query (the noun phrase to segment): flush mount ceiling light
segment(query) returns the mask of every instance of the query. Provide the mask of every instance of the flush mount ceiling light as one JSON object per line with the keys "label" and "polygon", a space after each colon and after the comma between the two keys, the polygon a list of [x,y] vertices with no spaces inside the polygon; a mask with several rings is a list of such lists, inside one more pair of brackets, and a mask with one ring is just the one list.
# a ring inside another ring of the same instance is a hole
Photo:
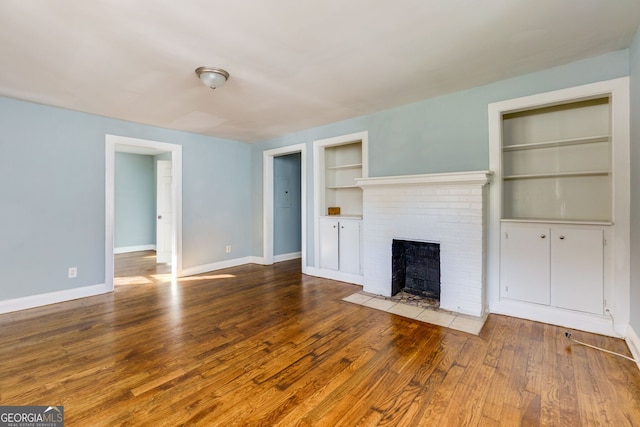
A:
{"label": "flush mount ceiling light", "polygon": [[229,77],[229,73],[223,69],[210,67],[199,67],[194,71],[204,85],[212,89],[215,89],[220,87],[226,82]]}

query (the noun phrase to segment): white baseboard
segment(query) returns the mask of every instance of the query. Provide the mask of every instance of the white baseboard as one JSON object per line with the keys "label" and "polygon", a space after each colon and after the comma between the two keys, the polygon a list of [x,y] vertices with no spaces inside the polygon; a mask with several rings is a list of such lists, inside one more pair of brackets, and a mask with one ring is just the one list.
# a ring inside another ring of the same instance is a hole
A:
{"label": "white baseboard", "polygon": [[286,261],[295,259],[299,259],[303,256],[301,252],[295,252],[293,253],[283,254],[274,256],[274,263]]}
{"label": "white baseboard", "polygon": [[[248,264],[252,264],[267,265],[263,257],[250,256],[228,260],[197,266],[182,269],[182,276],[189,276],[222,269]],[[301,252],[297,253],[282,255],[282,256],[287,258],[280,259],[274,256],[274,263],[291,259],[301,258]]]}
{"label": "white baseboard", "polygon": [[209,264],[191,267],[187,268],[183,268],[182,272],[182,276],[189,276],[222,269],[227,268],[238,266],[251,263],[254,263],[254,257],[248,257],[238,258],[234,259],[211,263]]}
{"label": "white baseboard", "polygon": [[113,290],[105,284],[94,285],[76,288],[54,292],[0,301],[0,314],[33,308],[93,296],[111,292]]}
{"label": "white baseboard", "polygon": [[265,260],[263,257],[252,256],[247,258],[250,258],[250,263],[262,265],[267,265]]}
{"label": "white baseboard", "polygon": [[326,278],[330,279],[363,286],[362,285],[364,280],[363,276],[345,273],[338,271],[313,267],[307,267],[303,269],[303,273],[312,276]]}
{"label": "white baseboard", "polygon": [[583,331],[616,337],[623,336],[626,325],[617,325],[614,331],[610,317],[602,316],[535,304],[531,304],[512,300],[502,300],[490,305],[490,313],[507,315],[513,317],[521,318]]}
{"label": "white baseboard", "polygon": [[639,369],[640,369],[640,339],[632,327],[628,326],[625,340]]}
{"label": "white baseboard", "polygon": [[140,245],[136,246],[120,247],[114,248],[114,254],[119,254],[135,252],[151,250],[156,250],[156,245],[154,244],[151,244],[147,245]]}

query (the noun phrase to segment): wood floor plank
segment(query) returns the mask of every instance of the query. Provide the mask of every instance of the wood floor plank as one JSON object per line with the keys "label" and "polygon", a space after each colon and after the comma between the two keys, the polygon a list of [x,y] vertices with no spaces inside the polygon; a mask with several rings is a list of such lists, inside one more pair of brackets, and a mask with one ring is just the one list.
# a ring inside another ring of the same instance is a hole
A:
{"label": "wood floor plank", "polygon": [[[640,372],[633,362],[569,342],[561,327],[491,314],[478,337],[341,301],[362,288],[354,285],[301,275],[299,259],[270,266],[247,265],[170,281],[167,266],[156,264],[153,252],[117,255],[116,260],[116,288],[114,293],[18,312],[0,315],[0,405],[64,405],[67,426],[161,425],[244,426],[385,426],[640,425]],[[575,331],[574,338],[630,355],[623,340]]]}

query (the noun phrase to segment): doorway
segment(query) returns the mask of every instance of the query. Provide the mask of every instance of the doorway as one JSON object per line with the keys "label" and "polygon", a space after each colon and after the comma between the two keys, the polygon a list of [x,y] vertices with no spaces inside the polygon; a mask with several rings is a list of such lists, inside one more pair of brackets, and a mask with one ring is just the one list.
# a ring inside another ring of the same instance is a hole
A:
{"label": "doorway", "polygon": [[[274,171],[274,166],[275,158],[278,157],[299,153],[300,175],[300,232],[302,272],[305,273],[306,268],[307,250],[307,241],[306,236],[307,232],[306,209],[307,200],[306,193],[306,147],[304,143],[295,145],[264,151],[263,156],[263,262],[267,265],[273,264],[275,259],[274,254],[275,232],[274,228],[276,213],[276,179]],[[287,197],[283,190],[278,199],[286,205]],[[283,188],[287,185],[282,182],[278,184],[278,188]],[[284,259],[276,258],[279,261]]]}
{"label": "doorway", "polygon": [[294,153],[275,157],[274,162],[274,262],[278,262],[293,259],[301,258],[301,207],[302,203],[301,196],[301,170],[300,153]]}
{"label": "doorway", "polygon": [[110,135],[106,135],[106,148],[105,187],[106,191],[105,208],[105,283],[111,291],[114,287],[114,252],[115,204],[115,152],[126,152],[154,156],[165,153],[171,164],[172,173],[171,194],[171,210],[173,214],[170,222],[171,248],[170,252],[171,278],[174,279],[182,275],[182,202],[182,147],[178,145],[147,140]]}

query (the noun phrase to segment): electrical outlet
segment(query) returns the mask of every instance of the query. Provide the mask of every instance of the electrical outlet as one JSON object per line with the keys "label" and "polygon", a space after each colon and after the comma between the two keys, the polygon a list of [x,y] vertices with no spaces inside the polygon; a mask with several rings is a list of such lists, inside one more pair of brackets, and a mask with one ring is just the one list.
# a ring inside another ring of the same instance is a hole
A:
{"label": "electrical outlet", "polygon": [[231,245],[227,245],[225,249],[226,253],[231,253],[232,249],[231,251]]}
{"label": "electrical outlet", "polygon": [[76,278],[77,276],[77,267],[72,267],[68,268],[68,278]]}

